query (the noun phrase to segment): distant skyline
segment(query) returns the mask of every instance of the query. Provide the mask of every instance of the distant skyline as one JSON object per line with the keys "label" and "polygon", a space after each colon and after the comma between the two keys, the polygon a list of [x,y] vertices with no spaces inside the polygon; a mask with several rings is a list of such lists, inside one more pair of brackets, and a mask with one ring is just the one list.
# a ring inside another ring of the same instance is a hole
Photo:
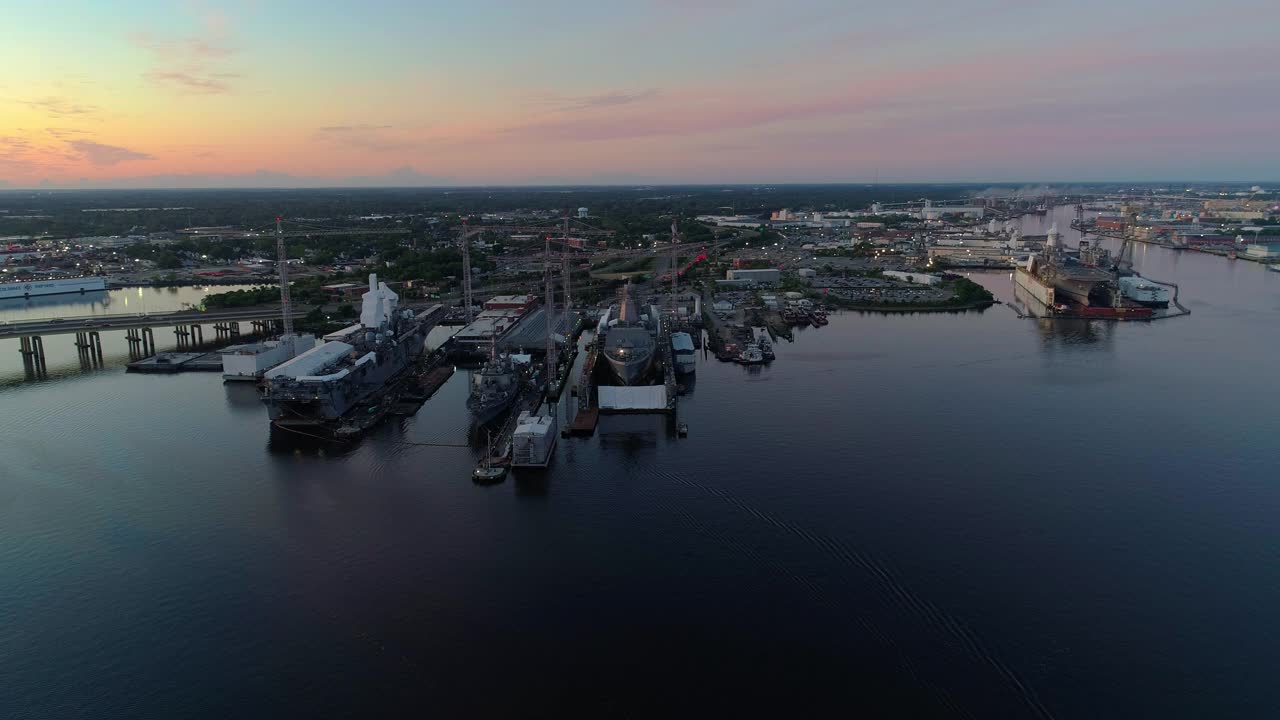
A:
{"label": "distant skyline", "polygon": [[419,186],[884,182],[1266,181],[1280,177],[1280,65],[1273,47],[1280,3],[1238,0],[1208,4],[1185,0],[1055,3],[1002,0],[957,4],[907,0],[870,6],[841,0],[670,0],[425,3],[392,0],[358,3],[81,1],[52,4],[23,3],[7,11],[6,24],[14,28],[0,52],[0,188]]}

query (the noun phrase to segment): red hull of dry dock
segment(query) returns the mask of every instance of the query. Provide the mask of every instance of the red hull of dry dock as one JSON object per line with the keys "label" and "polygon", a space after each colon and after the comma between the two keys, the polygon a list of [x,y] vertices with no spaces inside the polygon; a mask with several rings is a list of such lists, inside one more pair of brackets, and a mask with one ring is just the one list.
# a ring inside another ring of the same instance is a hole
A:
{"label": "red hull of dry dock", "polygon": [[1150,318],[1153,313],[1152,308],[1142,307],[1085,307],[1080,309],[1081,313],[1086,317],[1113,318]]}

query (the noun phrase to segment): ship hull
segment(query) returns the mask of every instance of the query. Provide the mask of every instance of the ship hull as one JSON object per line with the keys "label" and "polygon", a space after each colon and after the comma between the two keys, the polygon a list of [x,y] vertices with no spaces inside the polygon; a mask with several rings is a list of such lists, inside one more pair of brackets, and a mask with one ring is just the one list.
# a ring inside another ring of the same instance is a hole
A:
{"label": "ship hull", "polygon": [[1140,305],[1151,308],[1168,308],[1170,303],[1167,299],[1163,300],[1157,299],[1129,298]]}
{"label": "ship hull", "polygon": [[1167,288],[1150,283],[1134,276],[1129,276],[1120,279],[1120,286],[1123,297],[1146,307],[1159,308],[1168,308],[1170,301],[1170,292]]}
{"label": "ship hull", "polygon": [[29,282],[17,282],[0,284],[0,300],[25,298],[52,295],[73,294],[81,294],[89,292],[106,291],[106,279],[99,277],[86,277],[84,278],[62,278],[51,280],[33,280]]}
{"label": "ship hull", "polygon": [[1022,266],[1015,270],[1015,282],[1026,291],[1035,299],[1047,307],[1051,308],[1057,303],[1055,288],[1044,283],[1037,277]]}
{"label": "ship hull", "polygon": [[491,403],[484,405],[468,402],[468,408],[476,424],[481,425],[489,424],[504,414],[512,405],[515,399],[514,395],[504,401],[495,403]]}
{"label": "ship hull", "polygon": [[646,328],[634,325],[628,326],[616,326],[609,330],[605,340],[604,356],[613,374],[622,385],[633,385],[640,384],[654,362],[656,343]]}
{"label": "ship hull", "polygon": [[610,357],[606,358],[613,375],[622,385],[635,385],[640,384],[652,363],[652,354],[648,357],[640,360],[620,361]]}

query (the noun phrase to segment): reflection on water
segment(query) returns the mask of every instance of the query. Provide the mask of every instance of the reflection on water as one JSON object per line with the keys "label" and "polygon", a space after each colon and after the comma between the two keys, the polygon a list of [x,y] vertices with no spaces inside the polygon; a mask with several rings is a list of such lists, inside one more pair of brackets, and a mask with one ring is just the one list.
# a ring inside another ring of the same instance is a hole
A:
{"label": "reflection on water", "polygon": [[79,294],[65,294],[0,300],[0,321],[20,321],[58,317],[103,316],[178,311],[198,304],[206,295],[256,287],[252,285],[222,285],[217,286],[159,287],[135,287]]}
{"label": "reflection on water", "polygon": [[1113,349],[1117,322],[1081,319],[1036,319],[1032,321],[1039,332],[1042,349],[1047,352],[1057,350],[1077,350],[1082,345],[1101,345],[1107,349]]}
{"label": "reflection on water", "polygon": [[263,405],[261,393],[255,382],[233,381],[224,383],[226,391],[225,395],[228,407],[236,414],[245,415],[251,414],[255,415],[260,414]]}
{"label": "reflection on water", "polygon": [[[96,290],[92,292],[37,296],[26,298],[11,298],[0,300],[0,319],[18,319],[19,314],[42,310],[34,317],[51,317],[69,315],[84,315],[101,314],[111,303],[110,290]],[[49,313],[48,308],[57,308]]]}

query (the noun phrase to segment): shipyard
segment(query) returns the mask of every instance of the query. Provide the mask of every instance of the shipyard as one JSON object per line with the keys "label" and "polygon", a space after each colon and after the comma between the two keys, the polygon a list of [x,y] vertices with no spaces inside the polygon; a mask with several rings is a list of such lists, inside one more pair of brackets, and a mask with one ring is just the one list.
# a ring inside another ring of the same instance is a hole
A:
{"label": "shipyard", "polygon": [[[104,248],[25,240],[4,267],[15,280],[86,275],[104,288],[0,300],[0,369],[14,446],[39,448],[39,462],[107,497],[150,494],[138,515],[193,528],[194,548],[227,531],[226,508],[245,503],[244,516],[269,523],[246,538],[232,573],[264,552],[286,567],[304,547],[326,548],[303,560],[330,571],[368,540],[349,576],[326,592],[364,596],[364,568],[379,561],[403,577],[405,552],[440,555],[430,592],[451,589],[458,568],[498,563],[514,575],[623,542],[628,560],[608,583],[627,582],[635,558],[698,556],[702,540],[731,540],[698,575],[757,571],[743,562],[773,544],[788,556],[829,542],[793,519],[818,517],[826,528],[899,526],[922,511],[951,536],[972,536],[1002,501],[988,487],[1007,475],[1019,508],[1036,497],[1075,492],[1060,473],[1017,468],[1026,453],[1071,460],[1074,478],[1143,477],[1150,423],[1175,437],[1179,464],[1197,467],[1202,428],[1184,429],[1187,392],[1199,413],[1222,398],[1256,391],[1260,367],[1253,359],[1225,361],[1205,343],[1268,343],[1258,324],[1280,280],[1251,246],[1267,246],[1269,219],[1211,220],[1203,202],[1134,193],[982,192],[907,201],[819,189],[725,202],[742,188],[670,192],[671,201],[565,197],[468,197],[447,202],[493,208],[450,213],[396,208],[394,193],[342,214],[313,207],[271,207],[258,223],[212,220],[201,231]],[[1263,466],[1266,418],[1236,406],[1213,416],[1238,457]],[[831,578],[869,593],[859,612],[888,617],[914,605],[875,603],[880,571],[863,572],[834,546]],[[955,461],[975,447],[999,447],[1000,469],[976,484]],[[83,451],[50,432],[53,417],[101,430]],[[113,251],[158,264],[123,275],[102,260]],[[1119,404],[1139,398],[1140,411],[1107,420],[1105,395]],[[1078,431],[1091,437],[1088,451],[1063,453],[1062,442]],[[598,568],[564,575],[566,584],[594,588]],[[1190,233],[1196,214],[1202,228],[1213,222],[1231,244]],[[493,599],[485,579],[467,605],[484,608]],[[133,547],[129,534],[94,529],[94,536]],[[184,501],[195,509],[179,521],[164,514]],[[317,611],[345,617],[346,599]],[[285,591],[321,603],[309,586]],[[858,492],[858,508],[831,499]],[[1129,482],[1117,503],[1146,486]],[[22,450],[5,455],[23,473]],[[1162,488],[1178,469],[1161,466]]]}
{"label": "shipyard", "polygon": [[[259,283],[219,293],[210,285],[202,302],[171,311],[2,322],[0,333],[16,339],[29,378],[47,374],[46,342],[69,332],[86,368],[102,366],[104,333],[125,331],[132,372],[162,374],[203,371],[258,388],[271,431],[320,442],[354,443],[387,418],[410,414],[456,373],[467,377],[468,443],[485,442],[480,475],[501,477],[497,468],[546,468],[557,446],[531,437],[592,435],[609,414],[658,413],[683,437],[690,429],[679,413],[680,397],[695,386],[700,356],[758,371],[785,359],[799,332],[819,332],[839,313],[966,313],[1001,304],[1034,321],[1149,321],[1189,314],[1176,284],[1138,273],[1134,249],[1150,243],[1173,250],[1237,248],[1236,257],[1267,258],[1276,204],[1206,200],[1152,193],[1146,197],[1060,194],[1044,190],[898,203],[879,201],[846,210],[769,209],[758,214],[663,216],[670,228],[619,241],[614,230],[592,224],[589,208],[499,213],[457,219],[452,226],[430,217],[421,237],[399,225],[415,216],[370,213],[378,228],[277,219],[257,229],[226,226],[178,230],[177,238],[97,238],[8,245],[2,287],[29,303],[54,294],[94,297],[129,281],[102,258],[173,253],[193,277],[209,278],[201,266],[220,256],[223,278],[256,267]],[[346,256],[318,265],[313,250],[293,258],[287,248],[294,241],[381,250],[377,257]],[[1239,224],[1233,245],[1187,231],[1214,221]],[[159,349],[155,330],[172,326],[176,348]],[[418,264],[403,259],[450,263],[447,276]],[[1007,301],[991,292],[1007,276]],[[276,257],[262,257],[269,242]]]}

